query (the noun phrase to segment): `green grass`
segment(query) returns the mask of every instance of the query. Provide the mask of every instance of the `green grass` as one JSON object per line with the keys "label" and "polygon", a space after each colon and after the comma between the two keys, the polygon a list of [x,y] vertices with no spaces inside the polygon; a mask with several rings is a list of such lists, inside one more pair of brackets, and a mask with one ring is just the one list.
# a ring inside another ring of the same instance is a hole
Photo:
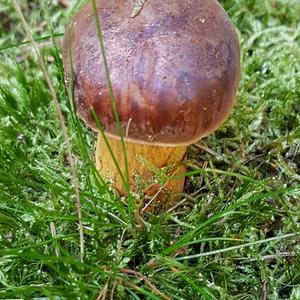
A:
{"label": "green grass", "polygon": [[[80,194],[85,256],[81,262],[78,216],[70,163],[63,134],[44,75],[36,61],[36,55],[24,32],[21,22],[10,0],[3,0],[0,4],[0,299],[28,299],[46,297],[53,299],[95,299],[102,293],[109,297],[114,293],[114,299],[165,299],[163,294],[172,299],[287,299],[300,300],[300,85],[300,2],[296,0],[229,0],[221,1],[238,29],[242,51],[242,76],[237,103],[229,120],[216,132],[201,142],[201,148],[191,145],[187,162],[189,167],[183,204],[172,210],[159,215],[143,214],[143,227],[136,223],[132,206],[126,206],[97,174],[92,162],[96,136],[78,120],[64,86],[62,62],[60,56],[60,41],[67,19],[82,1],[74,1],[68,10],[63,9],[54,1],[47,5],[41,1],[22,1],[23,13],[36,39],[44,37],[41,52],[61,106],[72,149],[72,157],[75,163]],[[53,44],[47,21],[56,38],[57,48]]]}

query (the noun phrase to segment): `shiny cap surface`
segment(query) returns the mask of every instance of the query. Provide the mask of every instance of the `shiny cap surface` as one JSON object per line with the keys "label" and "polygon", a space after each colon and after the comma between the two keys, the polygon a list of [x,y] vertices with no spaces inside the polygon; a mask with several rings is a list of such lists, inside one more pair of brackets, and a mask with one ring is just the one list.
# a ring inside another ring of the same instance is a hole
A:
{"label": "shiny cap surface", "polygon": [[[218,128],[228,116],[234,103],[240,75],[240,52],[238,38],[228,16],[216,0],[163,0],[147,0],[139,14],[133,18],[129,17],[135,0],[99,0],[97,4],[97,10],[100,17],[106,55],[118,112],[122,127],[127,139],[134,142],[173,146],[190,144],[209,134]],[[104,126],[108,135],[118,137],[116,122],[114,116],[97,35],[94,13],[90,2],[78,13],[73,18],[65,34],[63,45],[63,55],[67,86],[69,83],[71,69],[68,52],[71,51],[73,60],[75,97],[78,113],[89,126],[96,130],[96,126],[89,109],[93,108]]]}

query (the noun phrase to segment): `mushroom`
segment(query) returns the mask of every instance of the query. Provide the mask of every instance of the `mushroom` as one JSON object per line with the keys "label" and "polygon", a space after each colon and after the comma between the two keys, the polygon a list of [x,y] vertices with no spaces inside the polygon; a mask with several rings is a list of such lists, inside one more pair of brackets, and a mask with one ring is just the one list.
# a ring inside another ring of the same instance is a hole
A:
{"label": "mushroom", "polygon": [[[227,118],[234,104],[240,73],[240,52],[238,38],[227,14],[216,0],[147,0],[138,15],[131,19],[130,14],[135,0],[96,0],[97,12],[100,18],[106,56],[120,123],[126,141],[129,181],[131,189],[137,190],[137,177],[143,182],[150,182],[144,190],[145,194],[167,200],[167,191],[178,193],[183,192],[184,178],[171,180],[162,185],[155,181],[151,182],[156,172],[163,168],[170,177],[185,172],[184,160],[188,146],[215,131]],[[63,48],[63,55],[66,77],[66,85],[70,85],[71,64],[68,53],[72,53],[72,59],[74,74],[74,91],[78,114],[91,129],[98,130],[95,119],[96,114],[104,128],[113,152],[123,173],[125,168],[122,146],[114,113],[97,33],[93,5],[89,2],[73,18],[64,37]],[[103,176],[113,179],[114,187],[122,194],[127,193],[116,166],[106,145],[99,134],[96,152],[96,167]]]}

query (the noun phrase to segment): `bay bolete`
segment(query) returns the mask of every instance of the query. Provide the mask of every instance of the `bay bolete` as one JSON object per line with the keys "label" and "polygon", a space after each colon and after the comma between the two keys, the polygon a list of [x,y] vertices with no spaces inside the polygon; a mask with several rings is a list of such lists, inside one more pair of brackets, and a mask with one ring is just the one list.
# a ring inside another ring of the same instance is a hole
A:
{"label": "bay bolete", "polygon": [[[228,16],[216,0],[147,0],[139,14],[132,19],[130,16],[135,0],[96,0],[97,12],[100,18],[107,61],[121,127],[125,136],[128,161],[130,186],[136,190],[135,173],[146,181],[153,176],[153,169],[148,166],[153,165],[158,169],[169,166],[169,174],[174,175],[182,172],[186,169],[180,162],[185,158],[187,146],[210,134],[220,126],[228,116],[234,104],[239,80],[240,66],[240,52],[238,38]],[[95,112],[104,127],[113,151],[123,172],[124,164],[121,145],[99,44],[92,3],[88,3],[73,18],[66,32],[63,45],[63,57],[65,68],[67,86],[71,71],[70,61],[68,53],[72,52],[74,75],[75,99],[79,116],[93,129],[97,128],[91,109]],[[99,136],[96,152],[96,166],[103,175],[114,180],[114,186],[121,194],[125,193],[120,177],[105,144]],[[178,179],[166,183],[163,187],[177,193],[183,190],[184,179]],[[153,193],[157,192],[159,185],[154,185]]]}

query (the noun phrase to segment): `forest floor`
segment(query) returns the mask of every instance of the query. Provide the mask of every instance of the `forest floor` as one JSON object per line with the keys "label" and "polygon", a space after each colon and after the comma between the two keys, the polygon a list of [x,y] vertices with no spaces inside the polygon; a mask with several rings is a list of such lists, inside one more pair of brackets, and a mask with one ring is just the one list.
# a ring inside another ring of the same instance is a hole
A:
{"label": "forest floor", "polygon": [[[300,299],[300,56],[300,0],[226,0],[221,1],[236,27],[241,42],[241,81],[236,104],[230,117],[220,129],[189,149],[187,161],[188,172],[182,204],[158,215],[147,212],[141,216],[143,226],[135,221],[136,207],[122,203],[117,194],[99,179],[92,162],[96,137],[76,116],[65,89],[61,56],[61,40],[68,19],[79,6],[73,1],[20,1],[23,15],[38,45],[46,66],[46,70],[55,90],[65,122],[75,174],[72,172],[66,139],[50,92],[32,45],[28,40],[19,14],[10,0],[1,0],[0,7],[0,299],[185,299],[259,299],[263,300]],[[76,206],[76,194],[74,190],[74,177],[78,184],[80,204]],[[81,224],[78,218],[79,207],[82,214]]]}

